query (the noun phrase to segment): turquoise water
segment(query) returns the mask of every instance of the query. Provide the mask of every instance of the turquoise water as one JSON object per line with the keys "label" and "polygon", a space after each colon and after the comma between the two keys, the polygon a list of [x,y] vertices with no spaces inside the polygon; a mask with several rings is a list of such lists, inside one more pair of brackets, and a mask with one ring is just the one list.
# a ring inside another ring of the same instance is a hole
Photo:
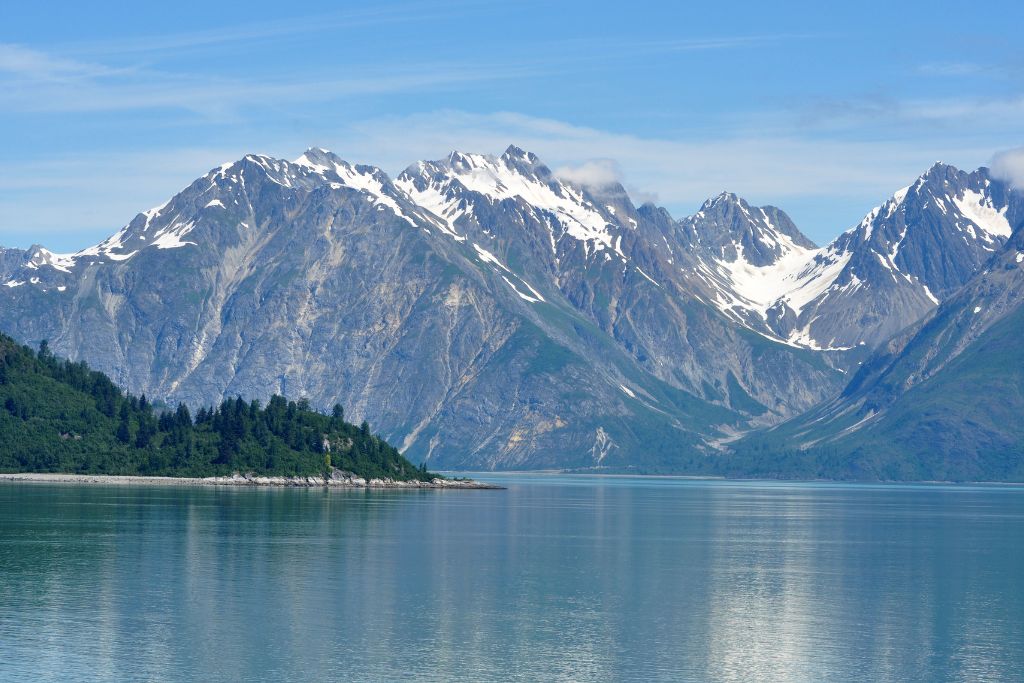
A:
{"label": "turquoise water", "polygon": [[0,484],[0,679],[7,681],[256,681],[397,680],[992,681],[1021,680],[1024,669],[1024,487],[866,486],[543,476],[485,476],[508,486],[508,491],[361,491],[140,488],[28,484]]}

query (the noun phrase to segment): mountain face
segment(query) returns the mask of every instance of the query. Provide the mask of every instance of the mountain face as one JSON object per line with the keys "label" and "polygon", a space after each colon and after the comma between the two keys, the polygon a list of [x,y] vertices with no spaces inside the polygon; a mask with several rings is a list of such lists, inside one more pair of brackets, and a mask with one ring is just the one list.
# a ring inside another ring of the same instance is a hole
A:
{"label": "mountain face", "polygon": [[[975,253],[998,248],[1005,239],[999,219],[1018,215],[1020,199],[980,171],[969,176],[950,169],[946,186],[921,179],[899,201],[820,250],[776,207],[753,207],[729,193],[708,201],[697,214],[679,221],[653,205],[634,206],[621,185],[587,189],[558,179],[533,155],[511,146],[500,158],[454,152],[445,160],[415,163],[393,181],[376,167],[349,164],[326,150],[311,149],[292,162],[254,155],[214,169],[160,207],[144,212],[107,240],[73,255],[54,254],[41,247],[0,252],[0,328],[29,343],[47,339],[58,354],[87,361],[133,392],[197,406],[235,395],[307,397],[320,410],[341,402],[352,418],[367,419],[414,462],[427,460],[433,468],[601,467],[677,470],[741,430],[781,421],[811,408],[840,392],[856,353],[840,350],[864,342],[872,346],[926,314],[943,295],[980,262]],[[840,305],[884,313],[869,331],[824,326],[831,316],[841,321]],[[925,254],[938,240],[966,242],[954,267]],[[877,249],[885,249],[895,269],[868,270]],[[940,190],[951,222],[927,223],[935,213]],[[894,254],[888,234],[906,233]]]}
{"label": "mountain face", "polygon": [[[987,480],[1020,481],[1024,476],[1024,436],[1020,429],[1020,416],[1024,410],[1024,256],[1024,219],[1009,240],[970,280],[916,326],[886,343],[862,367],[839,397],[795,419],[737,444],[736,468],[765,472],[774,466],[776,476],[816,476],[879,479]],[[785,463],[781,469],[771,461]]]}
{"label": "mountain face", "polygon": [[597,326],[648,373],[670,385],[706,400],[770,420],[804,410],[838,387],[842,375],[813,354],[785,349],[733,324],[695,296],[688,279],[674,263],[665,235],[674,228],[670,216],[651,207],[635,208],[620,184],[589,190],[560,181],[533,155],[511,146],[500,158],[454,153],[445,160],[415,164],[402,173],[395,182],[416,203],[444,219],[450,236],[491,254],[542,291],[563,300]]}
{"label": "mountain face", "polygon": [[9,281],[9,276],[22,267],[27,259],[27,252],[16,249],[9,249],[0,247],[0,285]]}
{"label": "mountain face", "polygon": [[706,284],[713,303],[736,320],[793,344],[822,349],[850,348],[858,345],[875,346],[931,311],[940,301],[964,284],[1011,234],[1010,226],[1024,217],[1024,198],[983,168],[969,174],[938,163],[912,185],[901,190],[825,248],[817,249],[803,238],[778,209],[751,207],[729,194],[705,204],[699,213],[681,222],[681,245],[698,256],[692,275]]}
{"label": "mountain face", "polygon": [[[407,189],[414,180],[404,175],[397,185],[373,167],[351,165],[322,150],[310,150],[293,163],[254,155],[213,170],[164,205],[139,215],[112,237],[74,255],[59,255],[34,247],[5,282],[0,325],[27,342],[48,339],[56,352],[87,361],[131,390],[169,401],[197,405],[228,396],[265,397],[274,392],[306,397],[320,409],[341,402],[352,417],[367,420],[415,461],[428,460],[434,467],[662,467],[755,415],[788,415],[837,389],[840,376],[811,353],[769,343],[695,301],[675,298],[675,283],[658,284],[658,255],[638,248],[639,214],[612,221],[612,210],[572,186],[555,181],[536,159],[512,148],[500,159],[455,155],[445,164],[423,165],[424,173],[445,176],[451,207],[432,204]],[[673,357],[674,366],[656,373],[658,358]]]}

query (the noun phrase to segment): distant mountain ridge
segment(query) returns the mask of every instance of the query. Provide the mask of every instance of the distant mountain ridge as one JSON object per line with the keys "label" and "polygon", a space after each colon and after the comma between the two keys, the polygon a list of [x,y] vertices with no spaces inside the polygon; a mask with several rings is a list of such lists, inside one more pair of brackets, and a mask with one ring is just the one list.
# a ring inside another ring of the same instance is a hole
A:
{"label": "distant mountain ridge", "polygon": [[[964,284],[1011,234],[1011,224],[1024,219],[1024,199],[1004,182],[994,179],[985,167],[970,174],[938,163],[911,185],[901,190],[825,248],[817,249],[797,231],[785,215],[773,207],[756,208],[727,193],[704,205],[699,213],[682,221],[687,244],[698,254],[693,275],[707,284],[719,309],[755,329],[762,329],[790,343],[813,348],[849,348],[862,344],[874,346],[933,309],[940,300]],[[714,234],[727,236],[724,242],[701,238],[702,228],[708,224],[737,226]]]}
{"label": "distant mountain ridge", "polygon": [[[414,164],[393,180],[375,167],[350,164],[326,150],[312,148],[292,162],[255,155],[215,168],[163,205],[140,214],[109,239],[75,254],[54,254],[42,248],[0,251],[0,328],[28,342],[48,338],[56,352],[96,365],[132,391],[200,405],[238,394],[256,398],[285,390],[325,409],[339,400],[354,417],[369,419],[413,460],[428,459],[432,467],[605,467],[671,470],[695,453],[714,454],[716,443],[752,426],[771,424],[809,409],[839,392],[861,351],[840,350],[879,344],[935,307],[923,288],[944,295],[1005,240],[997,217],[1016,220],[1021,198],[982,170],[923,179],[829,246],[819,250],[777,207],[753,207],[725,192],[679,222],[654,205],[634,206],[620,184],[591,189],[557,178],[536,156],[513,146],[499,157],[454,152],[444,160]],[[902,226],[906,235],[890,269],[867,268]],[[955,239],[963,242],[954,268],[926,254]]]}
{"label": "distant mountain ridge", "polygon": [[735,454],[721,461],[724,467],[757,475],[842,478],[1024,481],[1024,435],[1020,428],[1020,416],[1024,408],[1024,261],[1024,224],[1022,220],[1009,240],[972,278],[922,321],[882,346],[862,367],[839,396],[806,413],[765,432],[754,433],[734,446]]}

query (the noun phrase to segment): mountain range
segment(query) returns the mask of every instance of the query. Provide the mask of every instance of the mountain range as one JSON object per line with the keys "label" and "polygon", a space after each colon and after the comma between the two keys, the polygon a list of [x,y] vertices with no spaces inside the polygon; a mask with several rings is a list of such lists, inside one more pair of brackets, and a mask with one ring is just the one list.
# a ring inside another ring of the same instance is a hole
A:
{"label": "mountain range", "polygon": [[999,251],[963,286],[917,323],[888,341],[855,375],[840,395],[803,415],[738,442],[726,468],[759,476],[833,477],[898,480],[967,480],[1024,481],[1024,435],[1020,427],[1024,400],[1024,228],[1019,228]]}
{"label": "mountain range", "polygon": [[620,184],[586,187],[557,177],[534,155],[512,146],[500,157],[454,152],[443,160],[415,163],[393,180],[376,167],[351,164],[324,150],[312,148],[292,162],[253,154],[211,170],[161,206],[140,214],[109,239],[74,254],[55,254],[42,247],[0,251],[0,329],[27,343],[47,339],[54,352],[91,364],[131,391],[170,402],[204,405],[236,394],[255,399],[282,392],[325,410],[339,401],[353,419],[366,419],[413,462],[427,461],[432,468],[558,468],[678,471],[720,462],[737,438],[755,428],[778,434],[866,388],[865,374],[911,347],[908,327],[934,324],[1005,250],[1024,215],[1023,195],[982,168],[970,174],[938,163],[830,244],[819,249],[777,207],[755,207],[729,192],[707,200],[695,214],[678,220],[654,204],[635,206]]}

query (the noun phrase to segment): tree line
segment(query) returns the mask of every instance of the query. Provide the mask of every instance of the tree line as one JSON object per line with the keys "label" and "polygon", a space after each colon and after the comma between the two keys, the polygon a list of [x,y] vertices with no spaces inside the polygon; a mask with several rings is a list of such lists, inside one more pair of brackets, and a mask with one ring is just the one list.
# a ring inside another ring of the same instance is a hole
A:
{"label": "tree line", "polygon": [[244,400],[241,396],[225,399],[219,405],[199,408],[195,414],[183,403],[172,408],[122,391],[110,378],[82,363],[55,357],[44,340],[36,352],[0,333],[0,470],[187,476],[209,476],[243,472],[273,475],[320,475],[335,468],[367,478],[428,479],[436,476],[409,462],[389,443],[372,433],[366,421],[358,426],[346,421],[343,407],[336,404],[330,416],[313,410],[307,400],[293,401],[274,394],[265,406],[258,400]]}

